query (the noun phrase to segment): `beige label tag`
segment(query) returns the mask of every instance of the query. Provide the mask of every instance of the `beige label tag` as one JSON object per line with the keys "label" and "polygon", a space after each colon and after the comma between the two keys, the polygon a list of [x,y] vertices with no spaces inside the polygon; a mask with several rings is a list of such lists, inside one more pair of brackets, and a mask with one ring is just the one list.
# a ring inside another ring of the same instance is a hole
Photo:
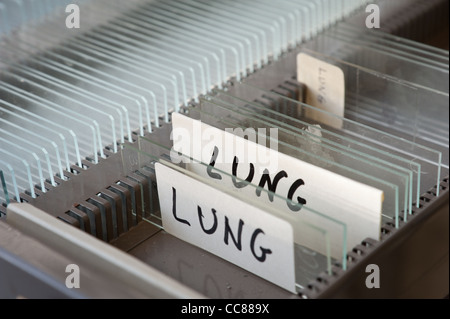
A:
{"label": "beige label tag", "polygon": [[[320,109],[342,117],[344,116],[345,90],[345,84],[344,73],[340,68],[300,52],[297,56],[297,80],[306,86],[306,103]],[[309,118],[320,123],[328,125],[337,128],[342,128],[343,121],[341,119],[329,116],[320,112],[310,110],[306,109],[305,115]]]}
{"label": "beige label tag", "polygon": [[295,294],[295,280],[293,230],[289,223],[243,201],[161,164],[157,162],[155,166],[162,221],[164,228],[167,232],[179,238],[204,249],[261,277]]}
{"label": "beige label tag", "polygon": [[[266,193],[257,193],[254,188],[243,185],[237,187],[231,178],[217,172],[212,176],[203,165],[187,162],[186,169],[243,194],[263,204],[289,213],[305,222],[326,229],[331,242],[330,252],[332,257],[339,259],[342,254],[342,228],[329,220],[324,223],[324,218],[300,208],[302,203],[310,209],[324,213],[332,219],[344,223],[348,226],[347,239],[348,247],[353,247],[367,237],[379,239],[383,195],[382,191],[323,168],[279,152],[262,144],[254,142],[175,112],[172,116],[174,150],[204,163],[211,163],[216,169],[239,177],[255,185],[262,185],[262,189],[270,189],[277,195],[272,198]],[[316,232],[310,232],[309,236],[304,236],[308,230],[294,231],[294,242],[324,254],[328,254],[323,235]],[[284,198],[290,198],[296,205],[289,204]],[[192,187],[193,192],[199,192],[196,188]]]}

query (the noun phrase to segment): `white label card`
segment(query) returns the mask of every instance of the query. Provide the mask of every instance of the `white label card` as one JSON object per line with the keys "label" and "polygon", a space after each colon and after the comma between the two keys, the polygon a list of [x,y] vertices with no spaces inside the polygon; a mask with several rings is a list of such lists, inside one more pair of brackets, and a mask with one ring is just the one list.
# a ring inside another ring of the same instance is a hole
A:
{"label": "white label card", "polygon": [[155,167],[162,220],[164,229],[169,233],[181,239],[206,250],[263,278],[295,294],[295,275],[293,237],[293,231],[291,225],[287,222],[219,190],[162,164],[156,163]]}
{"label": "white label card", "polygon": [[[297,54],[297,80],[306,86],[306,104],[314,106],[320,109],[342,117],[344,116],[345,90],[345,84],[344,73],[340,68],[303,53]],[[331,117],[319,112],[308,109],[305,109],[305,115],[311,119],[331,126],[337,128],[342,128],[343,120],[338,118]]]}
{"label": "white label card", "polygon": [[[263,205],[285,212],[300,222],[294,225],[294,242],[326,255],[331,252],[332,257],[340,260],[345,248],[343,223],[347,228],[347,247],[353,247],[367,237],[379,239],[383,192],[377,189],[333,172],[279,152],[260,144],[211,126],[178,113],[172,115],[174,145],[173,149],[204,163],[208,164],[229,175],[222,174],[197,163],[186,163],[186,169],[246,196],[252,201],[256,201]],[[325,236],[312,228],[304,227],[302,223],[316,226],[325,230],[330,241],[330,251],[326,248]],[[303,205],[321,214],[316,214],[309,210],[303,209]],[[278,196],[260,190],[270,190]],[[241,181],[236,180],[235,176],[239,177]]]}

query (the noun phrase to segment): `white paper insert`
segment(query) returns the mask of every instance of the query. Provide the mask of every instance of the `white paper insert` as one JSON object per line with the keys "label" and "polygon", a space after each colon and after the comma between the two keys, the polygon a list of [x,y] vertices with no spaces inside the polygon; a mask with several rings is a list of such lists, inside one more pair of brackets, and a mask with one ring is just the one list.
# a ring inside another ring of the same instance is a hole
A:
{"label": "white paper insert", "polygon": [[[340,68],[303,53],[297,54],[297,80],[306,86],[306,104],[308,104],[342,117],[344,116],[345,90],[345,84],[344,73]],[[305,115],[313,120],[326,124],[336,128],[341,128],[343,123],[341,119],[336,118],[306,109]]]}
{"label": "white paper insert", "polygon": [[291,225],[287,222],[219,190],[183,174],[157,162],[155,167],[163,227],[169,233],[183,240],[200,247],[265,279],[295,293],[295,275],[293,237],[293,231]]}
{"label": "white paper insert", "polygon": [[[239,164],[237,170],[237,176],[245,180],[249,174],[249,162],[254,165],[254,172],[251,184],[259,185],[265,168],[269,167],[269,175],[274,185],[274,176],[284,171],[286,176],[279,179],[275,192],[284,198],[288,197],[289,191],[294,188],[292,199],[295,203],[298,197],[303,197],[307,202],[305,206],[309,208],[326,214],[333,219],[347,224],[347,247],[352,247],[358,244],[367,237],[379,239],[383,195],[382,191],[327,170],[276,151],[180,114],[174,113],[172,117],[174,132],[178,129],[183,133],[183,137],[189,139],[192,143],[187,146],[183,143],[182,153],[205,163],[209,164],[215,146],[219,154],[214,167],[231,175],[233,168],[233,160],[236,155],[239,159]],[[331,256],[339,260],[342,256],[343,227],[336,227],[336,223],[303,209],[295,211],[289,208],[285,200],[275,197],[271,199],[266,193],[255,194],[255,188],[249,187],[236,188],[230,176],[224,175],[220,179],[211,177],[202,164],[187,164],[186,168],[210,180],[235,190],[265,205],[271,205],[276,208],[294,215],[302,221],[322,228],[327,231],[331,244]],[[294,242],[312,249],[323,254],[327,254],[327,249],[324,244],[324,237],[310,229],[294,229]],[[263,154],[271,160],[261,164],[255,154]],[[300,179],[304,181],[302,185],[296,188],[292,186]],[[233,141],[234,147],[226,148],[227,142]],[[357,214],[351,207],[359,207]],[[268,189],[267,182],[263,188]]]}

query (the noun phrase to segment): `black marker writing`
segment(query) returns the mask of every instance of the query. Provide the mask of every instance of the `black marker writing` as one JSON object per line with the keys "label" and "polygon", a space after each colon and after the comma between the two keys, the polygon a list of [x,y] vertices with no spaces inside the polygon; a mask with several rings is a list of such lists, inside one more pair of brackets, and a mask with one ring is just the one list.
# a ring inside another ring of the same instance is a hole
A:
{"label": "black marker writing", "polygon": [[173,186],[172,188],[172,194],[173,192],[172,201],[172,212],[175,219],[176,220],[181,223],[186,224],[189,226],[191,226],[189,222],[185,220],[180,218],[177,216],[176,207],[176,190]]}
{"label": "black marker writing", "polygon": [[213,152],[211,160],[207,168],[207,171],[208,175],[212,178],[221,180],[222,178],[220,174],[212,172],[212,168],[215,166],[215,162],[218,156],[219,152],[218,148],[215,145]]}
{"label": "black marker writing", "polygon": [[203,217],[202,211],[200,206],[197,206],[198,210],[198,214],[200,225],[203,231],[207,234],[212,234],[216,231],[218,222],[217,223],[217,219],[216,210],[214,209],[211,210],[213,214],[214,218],[214,222],[212,227],[208,230],[206,230],[204,226],[203,221],[204,215]]}
{"label": "black marker writing", "polygon": [[239,161],[237,156],[235,156],[233,161],[232,172],[232,179],[233,183],[236,188],[242,188],[248,185],[253,180],[255,169],[253,164],[251,162],[250,165],[250,170],[248,175],[244,182],[237,182],[236,178],[237,176],[237,170]]}
{"label": "black marker writing", "polygon": [[266,255],[268,254],[272,254],[272,252],[271,250],[266,248],[260,247],[261,252],[262,252],[261,256],[257,256],[254,249],[255,245],[256,237],[260,234],[264,234],[264,231],[258,228],[253,233],[250,244],[251,250],[253,255],[258,261],[263,262],[266,260]]}

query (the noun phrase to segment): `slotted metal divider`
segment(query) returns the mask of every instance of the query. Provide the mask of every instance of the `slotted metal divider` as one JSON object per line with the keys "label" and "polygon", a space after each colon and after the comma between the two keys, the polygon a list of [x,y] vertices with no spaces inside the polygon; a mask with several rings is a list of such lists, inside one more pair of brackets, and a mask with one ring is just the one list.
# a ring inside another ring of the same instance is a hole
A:
{"label": "slotted metal divider", "polygon": [[[152,171],[143,176],[142,171],[130,173],[125,177],[114,170],[119,168],[118,143],[134,143],[138,136],[168,136],[170,114],[191,103],[196,104],[201,95],[209,93],[215,88],[222,89],[285,57],[287,52],[338,20],[347,16],[365,1],[277,1],[276,6],[271,0],[213,2],[205,0],[150,1],[136,0],[120,3],[103,0],[93,1],[77,1],[82,10],[99,19],[87,19],[88,25],[81,30],[70,30],[63,27],[65,1],[14,0],[0,5],[0,200],[0,218],[5,209],[5,204],[19,200],[43,203],[52,193],[56,196],[84,190],[74,205],[70,195],[60,207],[73,206],[68,211],[44,210],[102,240],[112,242],[138,224],[145,212],[156,212],[157,197]],[[381,243],[405,227],[407,217],[414,222],[419,213],[429,212],[428,203],[434,204],[440,189],[448,197],[448,176],[439,185],[420,197],[410,212],[382,226]],[[331,275],[324,275],[304,289],[304,297],[327,295],[328,286],[345,276],[342,265],[335,264]],[[375,250],[379,242],[367,239],[348,253],[347,260],[350,270]],[[296,88],[285,82],[274,90],[290,97],[297,96]],[[443,60],[448,69],[448,51],[432,53]],[[88,189],[82,188],[92,180],[101,182]],[[273,101],[262,98],[261,104],[270,106]],[[352,50],[341,49],[346,55]],[[106,178],[100,177],[106,173],[112,174]],[[447,199],[438,196],[439,203]],[[228,24],[231,19],[237,23]]]}
{"label": "slotted metal divider", "polygon": [[64,181],[68,178],[64,171],[78,173],[70,167],[75,164],[81,170],[86,168],[84,160],[96,164],[106,157],[104,149],[117,153],[117,144],[132,140],[133,131],[143,135],[169,120],[169,115],[191,101],[198,102],[198,97],[211,91],[213,87],[221,88],[231,77],[240,80],[271,61],[276,61],[283,53],[350,13],[365,1],[345,0],[329,3],[319,0],[275,3],[265,0],[207,2],[202,0],[182,1],[149,1],[135,0],[124,3],[100,0],[74,2],[80,9],[84,25],[79,29],[70,29],[65,27],[66,7],[73,1],[38,1],[16,0],[0,4],[0,117],[0,131],[2,186],[0,201],[5,205],[12,201],[21,201],[20,192],[35,198],[60,184],[54,178]]}

